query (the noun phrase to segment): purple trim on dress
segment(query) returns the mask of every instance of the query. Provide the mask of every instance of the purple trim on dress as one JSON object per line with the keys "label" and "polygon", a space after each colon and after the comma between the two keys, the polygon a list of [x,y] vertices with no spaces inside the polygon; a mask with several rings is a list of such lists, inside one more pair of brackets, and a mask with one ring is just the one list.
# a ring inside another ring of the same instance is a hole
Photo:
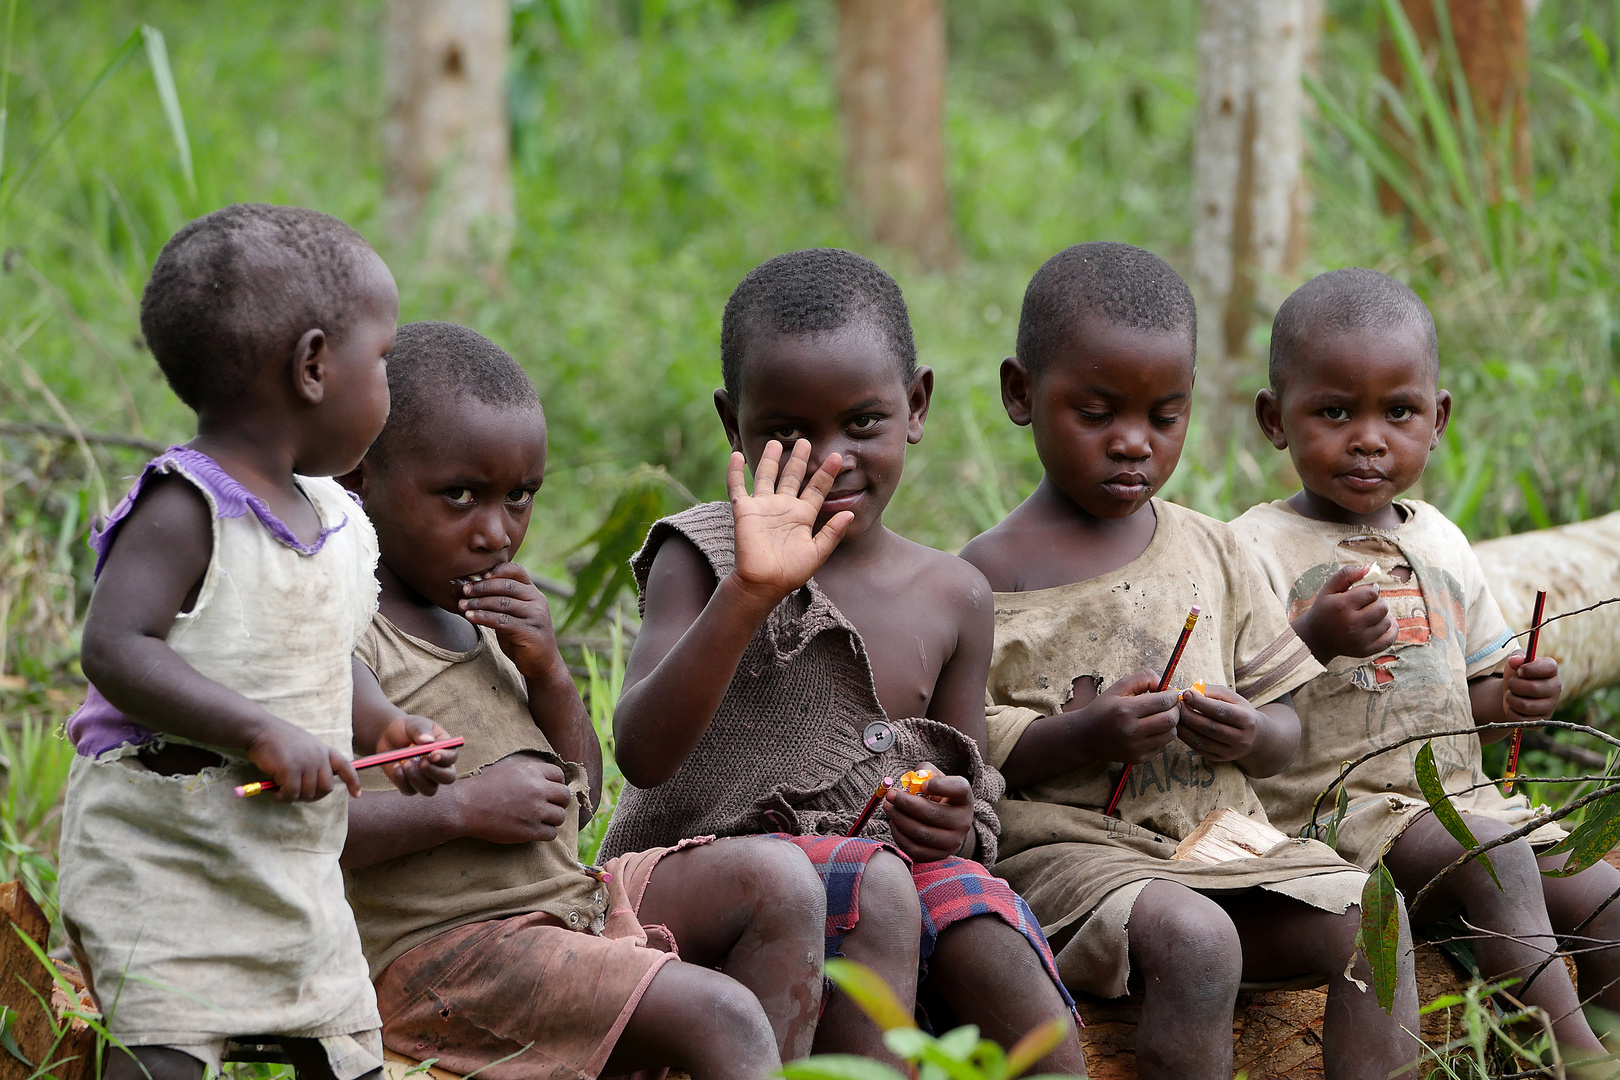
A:
{"label": "purple trim on dress", "polygon": [[[210,497],[218,518],[236,518],[252,512],[275,539],[301,556],[311,556],[320,551],[328,537],[348,524],[347,514],[336,524],[326,528],[308,545],[300,543],[295,535],[260,499],[227,473],[214,459],[199,451],[182,446],[173,446],[147,464],[135,483],[105,521],[91,531],[89,542],[97,557],[93,573],[98,577],[119,528],[132,510],[145,485],[154,474],[179,473]],[[142,745],[158,738],[158,733],[130,721],[92,685],[84,704],[66,721],[65,730],[79,754],[93,758],[127,743]]]}
{"label": "purple trim on dress", "polygon": [[290,528],[271,512],[263,500],[249,491],[208,455],[190,448],[176,445],[148,463],[130,490],[99,528],[92,528],[89,544],[98,553],[94,573],[99,574],[118,528],[130,512],[147,482],[154,473],[178,472],[211,496],[219,518],[238,518],[251,511],[277,541],[303,556],[310,556],[321,550],[327,538],[347,524],[347,515],[338,523],[323,529],[313,542],[307,545],[300,542]]}

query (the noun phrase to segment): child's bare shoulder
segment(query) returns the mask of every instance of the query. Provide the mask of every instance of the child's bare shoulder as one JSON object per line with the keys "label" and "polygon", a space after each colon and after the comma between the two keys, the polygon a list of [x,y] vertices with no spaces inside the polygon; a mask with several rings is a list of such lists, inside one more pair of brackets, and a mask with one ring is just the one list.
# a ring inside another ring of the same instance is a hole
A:
{"label": "child's bare shoulder", "polygon": [[965,614],[976,612],[990,601],[991,587],[984,573],[967,559],[902,538],[896,537],[902,542],[894,558],[910,586],[929,590],[928,594],[948,603]]}
{"label": "child's bare shoulder", "polygon": [[995,592],[1018,591],[1018,569],[1030,549],[1028,531],[1015,512],[972,540],[961,550],[960,559],[973,567]]}

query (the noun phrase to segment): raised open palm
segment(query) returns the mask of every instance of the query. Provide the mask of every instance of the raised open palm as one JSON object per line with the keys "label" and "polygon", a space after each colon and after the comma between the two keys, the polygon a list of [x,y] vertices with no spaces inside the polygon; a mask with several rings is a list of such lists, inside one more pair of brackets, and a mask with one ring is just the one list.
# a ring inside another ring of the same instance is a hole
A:
{"label": "raised open palm", "polygon": [[781,461],[782,445],[774,439],[767,444],[756,470],[754,494],[748,494],[745,482],[745,461],[742,453],[733,452],[728,471],[728,487],[735,520],[736,575],[742,584],[775,602],[805,584],[835,549],[854,516],[849,510],[838,513],[815,533],[814,524],[841,464],[841,456],[833,452],[806,482],[810,442],[798,439],[785,465]]}

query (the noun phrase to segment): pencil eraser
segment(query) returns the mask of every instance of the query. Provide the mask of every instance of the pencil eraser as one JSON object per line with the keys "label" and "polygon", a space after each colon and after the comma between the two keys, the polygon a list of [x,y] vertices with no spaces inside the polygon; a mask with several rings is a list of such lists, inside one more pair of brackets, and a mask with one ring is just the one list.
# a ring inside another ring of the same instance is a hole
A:
{"label": "pencil eraser", "polygon": [[1201,607],[1198,605],[1193,605],[1190,609],[1190,614],[1197,615],[1201,613]]}

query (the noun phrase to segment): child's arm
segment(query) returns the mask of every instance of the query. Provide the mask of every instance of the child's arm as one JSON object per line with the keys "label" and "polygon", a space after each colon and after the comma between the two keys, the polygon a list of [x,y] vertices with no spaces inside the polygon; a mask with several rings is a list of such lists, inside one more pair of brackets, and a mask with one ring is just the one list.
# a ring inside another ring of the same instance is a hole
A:
{"label": "child's arm", "polygon": [[[411,767],[435,783],[447,785],[455,778],[456,751],[438,751],[424,759],[382,766],[385,770],[401,769],[401,777],[390,773],[399,791],[377,791],[351,804],[348,833],[341,862],[347,868],[358,868],[427,849],[455,839],[471,836],[497,844],[553,840],[575,800],[561,769],[537,756],[517,753],[454,783],[432,800],[409,799],[412,790],[422,790],[405,767]],[[431,740],[447,736],[442,727],[424,718],[408,716],[387,698],[370,669],[356,659],[354,665],[356,730],[384,728],[409,721],[431,726]]]}
{"label": "child's arm", "polygon": [[548,602],[521,565],[509,562],[499,565],[480,581],[464,584],[460,610],[467,621],[493,629],[502,649],[526,680],[531,715],[559,758],[586,766],[593,807],[600,800],[603,764],[601,749],[592,721],[557,646]]}
{"label": "child's arm", "polygon": [[[937,581],[938,586],[960,596],[956,647],[937,677],[927,712],[928,718],[952,726],[975,741],[983,755],[987,744],[984,699],[994,636],[994,612],[988,583],[976,568],[956,560],[940,564],[962,575],[964,581]],[[935,773],[921,795],[912,795],[893,787],[886,799],[885,811],[896,843],[915,862],[934,861],[954,855],[973,859],[977,851],[972,784],[966,777],[945,775],[929,762],[918,765]]]}
{"label": "child's arm", "polygon": [[1357,585],[1367,573],[1367,565],[1341,567],[1321,588],[1309,609],[1290,624],[1320,664],[1326,664],[1338,656],[1361,658],[1371,656],[1395,643],[1398,628],[1377,588],[1371,585]]}
{"label": "child's arm", "polygon": [[[449,738],[449,733],[428,718],[407,714],[386,698],[373,672],[357,658],[353,662],[353,726],[355,751],[368,755]],[[454,748],[438,750],[425,756],[379,766],[403,795],[418,793],[432,797],[441,785],[449,785],[456,780],[455,763],[459,752]]]}
{"label": "child's arm", "polygon": [[375,792],[351,804],[348,832],[341,862],[345,868],[356,869],[437,846],[452,840],[470,837],[501,845],[554,840],[576,802],[560,767],[533,754],[517,753],[453,784],[431,800],[413,799],[394,791]]}
{"label": "child's arm", "polygon": [[344,754],[240,694],[202,675],[171,649],[166,640],[179,613],[194,602],[211,556],[212,523],[208,506],[199,493],[181,478],[154,476],[120,528],[100,574],[86,618],[80,661],[86,676],[121,714],[149,729],[240,752],[277,782],[276,801],[316,800],[330,793],[334,772],[355,796],[359,794],[358,779]]}
{"label": "child's arm", "polygon": [[1156,754],[1175,737],[1180,716],[1176,691],[1155,691],[1161,676],[1145,669],[1118,681],[1078,709],[1058,713],[1030,724],[1000,769],[1010,790],[1020,789],[1090,765],[1108,761],[1136,765]]}
{"label": "child's arm", "polygon": [[643,622],[627,665],[625,685],[614,715],[617,761],[627,780],[639,787],[656,787],[674,774],[696,746],[713,717],[755,632],[782,599],[805,584],[833,551],[854,514],[839,512],[817,534],[812,528],[842,459],[832,453],[806,482],[809,442],[800,439],[778,477],[781,444],[769,442],[757,467],[754,495],[746,493],[743,455],[732,453],[727,480],[735,519],[736,563],[734,570],[718,584],[700,553],[688,542],[673,538],[660,548],[648,578]]}
{"label": "child's arm", "polygon": [[1235,762],[1251,777],[1268,777],[1281,771],[1294,761],[1301,735],[1301,725],[1288,694],[1257,708],[1228,687],[1210,686],[1204,694],[1190,688],[1182,693],[1179,735],[1183,742],[1209,760]]}
{"label": "child's arm", "polygon": [[[1507,675],[1491,674],[1471,680],[1468,686],[1475,724],[1485,724],[1550,718],[1555,710],[1561,693],[1561,682],[1556,659],[1543,655],[1527,663],[1523,652],[1517,652],[1507,658]],[[1478,733],[1483,743],[1495,742],[1511,734],[1510,728]]]}

